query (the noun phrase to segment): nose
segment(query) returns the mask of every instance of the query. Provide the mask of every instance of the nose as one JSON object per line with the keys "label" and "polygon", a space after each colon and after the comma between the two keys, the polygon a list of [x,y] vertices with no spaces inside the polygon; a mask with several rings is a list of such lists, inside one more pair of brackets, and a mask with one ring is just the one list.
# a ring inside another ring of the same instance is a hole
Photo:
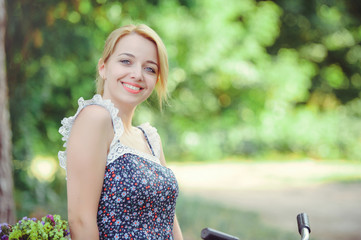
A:
{"label": "nose", "polygon": [[132,70],[131,75],[130,73],[131,78],[135,80],[136,81],[141,81],[142,79],[142,67],[137,65],[133,67]]}

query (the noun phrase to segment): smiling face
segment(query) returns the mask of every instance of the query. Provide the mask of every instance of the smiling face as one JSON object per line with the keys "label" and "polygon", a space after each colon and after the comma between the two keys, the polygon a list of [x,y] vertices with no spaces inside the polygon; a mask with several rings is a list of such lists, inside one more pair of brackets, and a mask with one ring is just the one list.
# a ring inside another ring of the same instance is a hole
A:
{"label": "smiling face", "polygon": [[136,106],[148,98],[151,94],[157,81],[159,68],[157,49],[156,45],[151,41],[135,33],[131,33],[119,39],[119,40],[115,47],[114,51],[105,63],[101,63],[98,67],[100,76],[105,79],[104,84],[104,91],[103,98],[110,99],[119,107],[134,107]]}

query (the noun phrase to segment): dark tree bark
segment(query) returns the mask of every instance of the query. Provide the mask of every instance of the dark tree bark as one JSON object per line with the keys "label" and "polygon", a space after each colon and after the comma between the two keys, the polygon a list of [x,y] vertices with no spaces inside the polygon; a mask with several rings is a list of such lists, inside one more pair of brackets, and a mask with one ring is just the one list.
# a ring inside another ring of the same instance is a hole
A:
{"label": "dark tree bark", "polygon": [[8,91],[6,78],[5,47],[5,38],[6,16],[5,0],[0,0],[0,222],[6,222],[12,224],[15,222],[14,206],[13,193],[13,181],[12,177],[11,156],[11,142],[10,138],[11,134],[9,117],[8,100]]}

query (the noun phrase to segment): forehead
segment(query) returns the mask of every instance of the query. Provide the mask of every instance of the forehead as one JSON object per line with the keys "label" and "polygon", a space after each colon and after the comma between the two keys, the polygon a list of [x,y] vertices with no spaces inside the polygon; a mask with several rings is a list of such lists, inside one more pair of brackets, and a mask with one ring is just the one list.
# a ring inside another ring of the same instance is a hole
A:
{"label": "forehead", "polygon": [[120,54],[125,53],[131,54],[138,58],[146,60],[151,60],[157,62],[158,62],[158,56],[156,44],[152,41],[140,35],[135,33],[131,33],[119,39],[114,49],[113,55],[117,55],[116,56]]}

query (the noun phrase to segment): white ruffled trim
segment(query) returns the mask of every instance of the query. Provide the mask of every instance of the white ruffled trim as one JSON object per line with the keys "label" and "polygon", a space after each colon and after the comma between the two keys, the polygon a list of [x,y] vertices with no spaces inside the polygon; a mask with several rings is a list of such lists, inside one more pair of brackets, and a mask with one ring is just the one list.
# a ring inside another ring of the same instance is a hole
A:
{"label": "white ruffled trim", "polygon": [[145,123],[138,126],[144,130],[146,135],[155,155],[154,156],[152,155],[127,146],[120,143],[120,141],[117,141],[114,148],[110,151],[109,152],[107,159],[107,165],[117,159],[121,156],[128,153],[136,155],[149,160],[158,164],[160,164],[160,138],[157,132],[156,128],[152,127],[149,123]]}
{"label": "white ruffled trim", "polygon": [[[59,133],[63,136],[62,139],[64,142],[63,147],[67,148],[67,142],[69,138],[72,127],[76,118],[82,109],[90,105],[98,105],[103,107],[107,109],[111,116],[113,123],[114,133],[114,137],[110,146],[109,152],[107,158],[107,165],[115,160],[120,156],[127,153],[131,153],[160,164],[160,138],[157,132],[156,128],[152,127],[149,123],[145,123],[140,126],[145,132],[151,145],[154,152],[155,156],[137,150],[122,144],[121,144],[119,140],[124,131],[123,124],[121,120],[118,116],[119,111],[110,100],[106,99],[102,99],[101,95],[97,94],[90,100],[85,100],[81,97],[78,101],[79,106],[77,111],[75,115],[67,118],[64,118],[61,122],[62,125],[59,130]],[[59,162],[60,166],[66,170],[66,150],[64,151],[59,151],[58,154]]]}
{"label": "white ruffled trim", "polygon": [[109,152],[107,161],[107,165],[108,165],[117,159],[121,156],[125,154],[131,154],[136,155],[142,158],[149,160],[158,164],[160,164],[160,160],[157,157],[150,154],[139,151],[135,149],[119,143],[118,141],[118,143],[112,152]]}

